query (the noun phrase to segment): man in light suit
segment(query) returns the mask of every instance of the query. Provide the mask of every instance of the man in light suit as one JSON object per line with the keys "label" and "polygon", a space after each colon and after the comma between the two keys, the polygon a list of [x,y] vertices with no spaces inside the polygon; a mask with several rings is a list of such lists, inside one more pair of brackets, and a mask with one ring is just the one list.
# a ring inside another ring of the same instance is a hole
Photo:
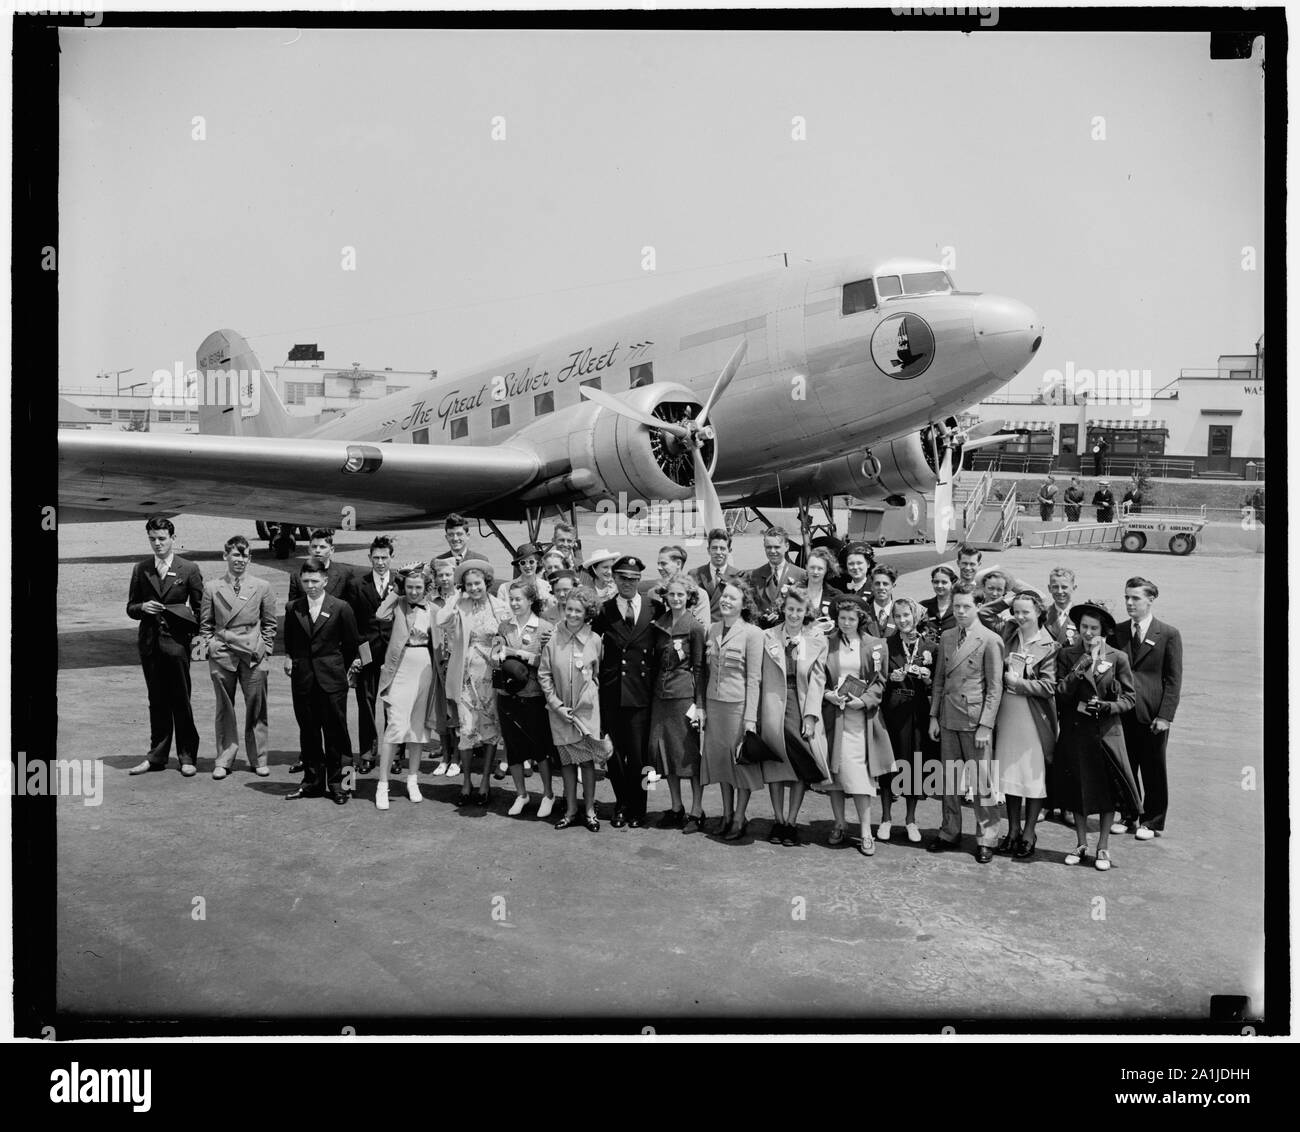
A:
{"label": "man in light suit", "polygon": [[1000,636],[979,623],[973,588],[969,583],[959,582],[952,589],[952,611],[956,626],[942,634],[934,668],[929,731],[931,739],[940,741],[944,770],[942,827],[927,847],[932,853],[956,848],[961,834],[962,779],[965,765],[974,761],[976,769],[977,862],[984,864],[990,862],[998,839],[1000,820],[992,778],[992,733],[1002,696],[1004,646]]}
{"label": "man in light suit", "polygon": [[305,772],[301,788],[285,796],[287,800],[327,796],[339,806],[349,801],[343,780],[343,758],[350,755],[350,740],[346,719],[348,683],[360,668],[359,639],[351,606],[325,591],[326,564],[310,556],[301,565],[299,575],[304,596],[287,605],[285,619],[285,673],[290,676],[294,711],[299,728],[301,759]]}
{"label": "man in light suit", "polygon": [[369,552],[370,569],[362,573],[356,573],[348,580],[343,596],[353,610],[359,635],[370,647],[370,664],[364,664],[356,683],[355,695],[359,718],[359,772],[364,775],[374,768],[377,757],[377,737],[375,727],[375,709],[379,675],[383,667],[393,623],[390,619],[375,624],[372,618],[384,599],[397,585],[390,570],[393,547],[392,539],[379,535],[372,542]]}
{"label": "man in light suit", "polygon": [[1163,833],[1168,805],[1166,757],[1168,733],[1180,700],[1182,672],[1182,646],[1180,630],[1155,618],[1151,609],[1159,591],[1155,583],[1139,576],[1128,579],[1125,589],[1127,620],[1118,623],[1114,635],[1114,647],[1129,656],[1136,697],[1135,708],[1121,716],[1127,752],[1135,779],[1140,781],[1144,812],[1140,815],[1126,814],[1124,822],[1116,822],[1111,832],[1120,834],[1131,829],[1138,840],[1149,840]]}
{"label": "man in light suit", "polygon": [[187,777],[195,776],[199,738],[191,710],[190,646],[198,627],[204,581],[197,565],[174,554],[174,526],[169,519],[154,517],[146,522],[146,533],[154,554],[133,566],[126,609],[128,617],[140,621],[138,648],[148,693],[150,721],[150,749],[145,759],[128,772],[135,775],[166,769],[174,733],[181,773]]}
{"label": "man in light suit", "polygon": [[897,632],[893,619],[893,592],[898,576],[896,570],[885,564],[878,564],[870,570],[871,600],[863,603],[866,610],[862,629],[866,635],[883,640]]}
{"label": "man in light suit", "polygon": [[204,585],[199,625],[215,693],[216,762],[212,778],[220,780],[228,776],[238,751],[238,729],[233,698],[237,684],[242,691],[245,707],[245,753],[250,765],[260,777],[269,776],[267,678],[277,630],[276,603],[269,582],[246,572],[251,557],[248,539],[238,534],[225,542],[226,576]]}
{"label": "man in light suit", "polygon": [[790,535],[782,527],[771,527],[764,533],[762,541],[767,562],[749,573],[748,581],[753,592],[756,612],[755,622],[763,627],[771,627],[780,621],[783,595],[789,588],[806,585],[807,574],[803,569],[790,563],[785,557],[790,543]]}
{"label": "man in light suit", "polygon": [[708,531],[707,542],[708,563],[689,571],[702,591],[707,595],[710,622],[720,619],[719,602],[724,584],[728,581],[741,579],[742,575],[729,564],[731,549],[731,537],[724,528],[715,528]]}

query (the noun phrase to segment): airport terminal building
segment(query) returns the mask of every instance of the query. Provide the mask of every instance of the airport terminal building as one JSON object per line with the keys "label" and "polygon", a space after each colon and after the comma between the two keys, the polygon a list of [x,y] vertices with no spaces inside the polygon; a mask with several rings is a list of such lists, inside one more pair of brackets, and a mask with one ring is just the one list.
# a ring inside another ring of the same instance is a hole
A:
{"label": "airport terminal building", "polygon": [[1030,472],[1091,472],[1093,447],[1104,438],[1108,475],[1128,476],[1141,459],[1149,460],[1154,477],[1206,477],[1249,480],[1264,479],[1264,336],[1259,337],[1254,354],[1221,354],[1214,369],[1182,369],[1177,379],[1164,388],[1151,388],[1147,371],[1067,371],[1043,393],[1031,395],[1001,394],[982,402],[976,413],[979,420],[1003,420],[1007,440],[971,452],[964,463],[967,469]]}

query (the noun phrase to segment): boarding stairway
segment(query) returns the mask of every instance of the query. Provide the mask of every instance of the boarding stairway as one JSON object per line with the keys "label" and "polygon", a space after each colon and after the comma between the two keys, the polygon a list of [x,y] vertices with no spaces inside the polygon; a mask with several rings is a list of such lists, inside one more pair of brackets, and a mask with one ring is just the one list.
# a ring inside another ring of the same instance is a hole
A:
{"label": "boarding stairway", "polygon": [[1031,535],[1030,548],[1095,547],[1119,544],[1123,530],[1122,525],[1117,523],[1090,525],[1070,524],[1061,528],[1038,532]]}
{"label": "boarding stairway", "polygon": [[962,541],[978,549],[1005,550],[1018,540],[1018,517],[1019,507],[1014,482],[1009,488],[1006,498],[999,500],[992,496],[993,475],[990,469],[980,472],[958,472],[953,479],[953,506],[958,528],[962,533]]}

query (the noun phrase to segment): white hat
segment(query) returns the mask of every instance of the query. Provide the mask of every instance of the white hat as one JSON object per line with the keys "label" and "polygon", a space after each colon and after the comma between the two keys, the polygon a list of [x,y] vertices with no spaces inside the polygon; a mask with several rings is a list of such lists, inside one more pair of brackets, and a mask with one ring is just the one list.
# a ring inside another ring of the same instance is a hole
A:
{"label": "white hat", "polygon": [[605,561],[613,561],[622,556],[620,552],[602,548],[591,554],[584,556],[583,565],[590,566]]}

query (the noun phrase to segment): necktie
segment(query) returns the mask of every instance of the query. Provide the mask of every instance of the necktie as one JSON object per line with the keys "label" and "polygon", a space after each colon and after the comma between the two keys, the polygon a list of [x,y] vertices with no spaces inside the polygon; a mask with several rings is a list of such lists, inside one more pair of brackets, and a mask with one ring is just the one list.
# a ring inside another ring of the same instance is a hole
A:
{"label": "necktie", "polygon": [[635,620],[632,602],[628,599],[624,599],[624,620],[628,626],[634,626]]}
{"label": "necktie", "polygon": [[958,643],[959,648],[963,646],[966,638],[967,632],[966,628],[959,628]]}
{"label": "necktie", "polygon": [[233,588],[236,595],[240,594],[241,588],[241,578],[236,578],[233,583]]}
{"label": "necktie", "polygon": [[1136,645],[1141,639],[1141,625],[1139,621],[1133,621],[1131,625],[1131,636],[1134,644]]}
{"label": "necktie", "polygon": [[156,559],[155,564],[156,572],[160,578],[165,578],[167,572],[165,563]]}

